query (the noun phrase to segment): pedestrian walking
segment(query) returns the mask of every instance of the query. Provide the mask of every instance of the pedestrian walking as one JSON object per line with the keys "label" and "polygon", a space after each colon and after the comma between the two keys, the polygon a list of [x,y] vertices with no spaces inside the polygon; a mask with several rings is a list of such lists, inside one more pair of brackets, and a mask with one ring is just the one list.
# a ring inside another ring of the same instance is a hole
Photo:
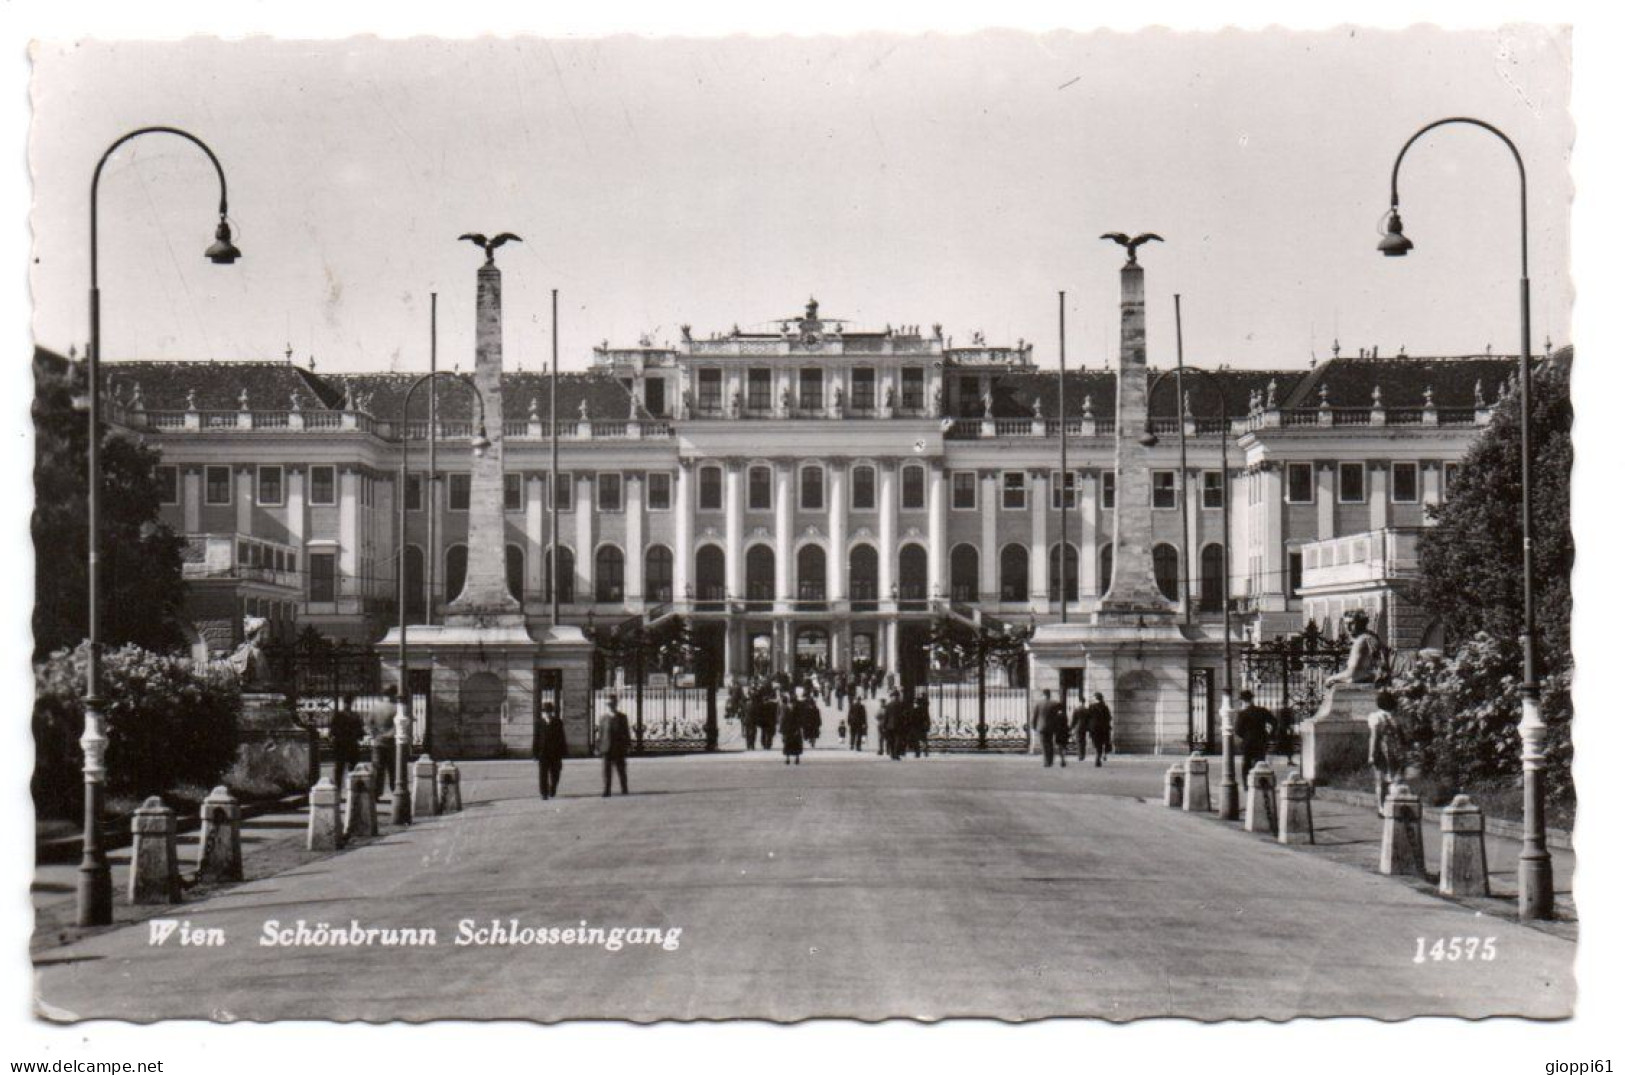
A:
{"label": "pedestrian walking", "polygon": [[[1085,727],[1091,742],[1095,748],[1095,767],[1103,766],[1103,757],[1111,750],[1112,714],[1100,692],[1096,692],[1086,712]],[[1080,741],[1080,758],[1083,749]]]}
{"label": "pedestrian walking", "polygon": [[852,751],[862,751],[868,730],[868,717],[866,708],[861,700],[853,697],[846,720],[850,745]]}
{"label": "pedestrian walking", "polygon": [[538,764],[538,776],[540,796],[544,801],[557,796],[563,762],[567,747],[564,726],[553,701],[543,701],[540,716],[535,728],[533,742],[533,756]]}
{"label": "pedestrian walking", "polygon": [[347,695],[329,725],[329,738],[333,753],[333,782],[342,794],[346,786],[346,773],[355,766],[359,759],[360,743],[365,731],[361,721],[354,709],[354,695]]}
{"label": "pedestrian walking", "polygon": [[598,736],[603,755],[603,797],[611,796],[612,776],[618,773],[622,796],[629,794],[627,775],[627,760],[632,740],[630,725],[626,714],[620,710],[617,695],[612,694],[607,697],[607,710],[599,717]]}
{"label": "pedestrian walking", "polygon": [[822,718],[815,691],[807,687],[801,687],[796,703],[797,719],[802,731],[804,741],[807,749],[816,749],[817,741],[821,734]]}
{"label": "pedestrian walking", "polygon": [[1382,810],[1391,787],[1402,779],[1407,752],[1405,740],[1396,718],[1397,698],[1391,691],[1383,690],[1378,693],[1376,700],[1377,709],[1367,716],[1370,732],[1368,758],[1374,773],[1378,812]]}
{"label": "pedestrian walking", "polygon": [[1274,719],[1269,710],[1256,704],[1252,690],[1242,690],[1238,696],[1242,705],[1233,722],[1233,734],[1240,742],[1242,749],[1242,769],[1243,777],[1252,771],[1255,765],[1266,760]]}
{"label": "pedestrian walking", "polygon": [[923,690],[915,695],[911,709],[911,727],[915,757],[929,756],[930,712],[926,694]]}
{"label": "pedestrian walking", "polygon": [[791,698],[788,687],[781,687],[778,705],[778,723],[783,755],[787,766],[793,763],[799,765],[804,744],[803,727],[797,703]]}
{"label": "pedestrian walking", "polygon": [[773,688],[763,683],[758,689],[755,700],[755,715],[754,719],[761,748],[765,750],[773,750],[774,738],[778,725],[777,714],[777,702]]}
{"label": "pedestrian walking", "polygon": [[1061,746],[1060,765],[1066,767],[1065,746],[1065,714],[1061,703],[1054,700],[1052,691],[1046,688],[1042,692],[1040,700],[1034,707],[1032,729],[1038,735],[1042,749],[1045,767],[1050,767],[1055,763],[1057,744]]}
{"label": "pedestrian walking", "polygon": [[1077,760],[1081,763],[1087,760],[1089,709],[1089,705],[1080,696],[1080,701],[1071,714],[1069,725],[1069,732],[1071,740],[1076,743],[1078,753]]}
{"label": "pedestrian walking", "polygon": [[909,724],[909,713],[898,692],[894,688],[889,694],[883,709],[885,747],[892,760],[901,760],[907,748]]}

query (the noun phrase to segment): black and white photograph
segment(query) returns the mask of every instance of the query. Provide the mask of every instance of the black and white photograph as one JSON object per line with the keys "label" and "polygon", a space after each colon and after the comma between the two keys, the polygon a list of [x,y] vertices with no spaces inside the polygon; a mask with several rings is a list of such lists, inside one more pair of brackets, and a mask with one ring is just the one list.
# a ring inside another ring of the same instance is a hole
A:
{"label": "black and white photograph", "polygon": [[25,186],[10,206],[29,243],[9,466],[18,486],[12,622],[33,686],[12,812],[31,821],[25,1017],[47,1033],[106,1023],[1062,1023],[1077,1035],[1149,1020],[1252,1025],[1261,1050],[1274,1023],[1439,1018],[1486,1070],[1589,1071],[1548,1032],[1525,1067],[1496,1067],[1474,1033],[1566,1026],[1607,1006],[1575,970],[1609,916],[1610,768],[1590,726],[1609,723],[1607,621],[1575,566],[1608,572],[1610,528],[1579,522],[1610,456],[1607,340],[1575,338],[1576,295],[1607,305],[1612,281],[1574,268],[1575,151],[1602,133],[1575,118],[1575,27],[1531,18],[1503,23],[1100,29],[1081,19],[959,32],[358,34],[25,35]]}

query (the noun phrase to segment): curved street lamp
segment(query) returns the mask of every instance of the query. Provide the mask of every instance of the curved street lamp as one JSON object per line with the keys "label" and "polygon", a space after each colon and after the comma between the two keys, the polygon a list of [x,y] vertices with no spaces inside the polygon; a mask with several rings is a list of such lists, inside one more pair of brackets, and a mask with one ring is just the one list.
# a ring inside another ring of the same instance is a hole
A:
{"label": "curved street lamp", "polygon": [[[1220,708],[1222,759],[1219,815],[1223,820],[1236,820],[1240,817],[1239,790],[1234,770],[1233,724],[1233,676],[1231,604],[1229,588],[1231,518],[1230,513],[1231,492],[1228,459],[1228,445],[1231,435],[1231,413],[1229,397],[1223,379],[1204,368],[1183,366],[1177,371],[1164,370],[1157,373],[1147,388],[1147,425],[1140,442],[1147,447],[1154,447],[1160,441],[1150,424],[1149,409],[1157,387],[1172,374],[1193,374],[1212,384],[1220,400],[1222,431],[1220,443],[1222,482],[1222,531],[1221,548],[1224,567],[1220,577],[1220,594],[1223,611],[1223,658],[1225,675]],[[1182,504],[1189,497],[1182,466],[1180,485]],[[1184,423],[1181,416],[1179,427],[1182,459],[1184,455]],[[1181,545],[1189,540],[1189,528],[1187,523]],[[1189,572],[1189,550],[1183,558]],[[1186,589],[1187,606],[1190,599],[1188,578]],[[1183,412],[1183,393],[1178,405]]]}
{"label": "curved street lamp", "polygon": [[[403,397],[398,433],[401,443],[401,457],[396,496],[398,503],[398,657],[399,679],[393,723],[396,739],[395,768],[395,787],[391,804],[391,823],[402,825],[410,823],[409,755],[412,743],[407,648],[407,574],[405,569],[408,465],[407,417],[411,400],[421,385],[447,378],[468,388],[478,404],[479,422],[469,444],[475,458],[483,457],[491,443],[486,434],[486,415],[483,395],[468,375],[446,371],[431,371],[415,379]],[[429,748],[429,730],[426,724],[424,736],[425,748]],[[431,592],[426,599],[432,604],[433,596]]]}
{"label": "curved street lamp", "polygon": [[1520,234],[1520,348],[1518,372],[1520,389],[1520,443],[1523,612],[1522,649],[1522,717],[1518,729],[1521,737],[1524,792],[1524,831],[1519,866],[1519,914],[1524,919],[1552,918],[1553,882],[1550,853],[1547,848],[1544,804],[1547,726],[1540,713],[1540,682],[1535,661],[1535,633],[1530,431],[1530,296],[1528,266],[1527,180],[1522,157],[1513,141],[1495,126],[1475,118],[1458,116],[1437,120],[1422,127],[1406,141],[1394,162],[1391,175],[1391,202],[1384,236],[1377,247],[1386,257],[1405,257],[1415,246],[1403,233],[1399,210],[1398,175],[1405,153],[1425,134],[1445,125],[1462,124],[1482,129],[1498,138],[1510,151],[1518,171]]}
{"label": "curved street lamp", "polygon": [[114,152],[136,137],[157,133],[176,135],[194,144],[206,154],[218,176],[220,191],[215,239],[203,255],[216,264],[233,264],[242,254],[232,242],[229,224],[226,179],[218,158],[205,143],[187,131],[168,126],[149,126],[130,131],[113,142],[102,155],[94,170],[90,194],[90,340],[87,359],[90,433],[87,446],[88,648],[85,697],[85,724],[80,743],[84,756],[85,792],[82,855],[77,884],[77,919],[80,926],[106,925],[112,922],[111,877],[100,830],[105,788],[105,753],[108,741],[103,728],[104,704],[101,662],[100,581],[99,546],[102,473],[100,443],[100,367],[101,345],[98,236],[99,185],[104,167]]}

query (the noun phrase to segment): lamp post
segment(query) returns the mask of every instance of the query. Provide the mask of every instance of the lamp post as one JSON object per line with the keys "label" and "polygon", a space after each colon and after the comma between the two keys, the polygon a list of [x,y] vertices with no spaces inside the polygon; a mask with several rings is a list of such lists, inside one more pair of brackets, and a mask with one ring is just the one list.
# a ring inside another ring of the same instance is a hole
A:
{"label": "lamp post", "polygon": [[[1229,538],[1231,533],[1230,480],[1228,461],[1228,443],[1232,434],[1229,399],[1223,380],[1207,370],[1197,367],[1186,367],[1181,364],[1178,375],[1192,374],[1211,384],[1219,397],[1222,433],[1220,442],[1222,531],[1221,550],[1223,566],[1220,575],[1220,596],[1223,612],[1223,646],[1224,682],[1221,694],[1220,716],[1222,760],[1219,814],[1222,820],[1237,820],[1240,816],[1240,793],[1234,769],[1234,699],[1231,602],[1229,592]],[[1153,448],[1159,441],[1150,425],[1149,406],[1157,387],[1174,371],[1163,370],[1151,380],[1147,394],[1147,427],[1140,443]],[[1184,424],[1182,416],[1179,426],[1182,443],[1184,439]],[[1183,391],[1181,387],[1180,409],[1183,414]],[[1187,554],[1183,559],[1188,564],[1190,558]],[[1190,596],[1187,579],[1187,602]]]}
{"label": "lamp post", "polygon": [[1385,234],[1377,249],[1388,257],[1404,257],[1415,245],[1403,233],[1399,210],[1398,175],[1405,153],[1423,136],[1438,127],[1460,123],[1481,129],[1497,137],[1510,151],[1518,170],[1520,241],[1520,348],[1518,369],[1520,390],[1520,444],[1523,626],[1520,642],[1522,653],[1522,718],[1518,727],[1521,739],[1524,786],[1524,832],[1519,864],[1519,914],[1524,919],[1552,918],[1553,886],[1551,859],[1547,846],[1544,805],[1547,727],[1540,712],[1540,685],[1535,656],[1535,636],[1532,507],[1532,464],[1530,446],[1530,291],[1529,287],[1527,181],[1522,157],[1513,141],[1497,127],[1476,118],[1458,116],[1441,119],[1423,126],[1406,141],[1395,160],[1391,174],[1391,200]]}
{"label": "lamp post", "polygon": [[213,151],[196,136],[173,126],[149,126],[130,131],[113,142],[102,155],[94,170],[90,195],[90,341],[87,359],[89,402],[89,433],[87,449],[88,640],[84,731],[79,743],[84,754],[85,793],[82,856],[77,882],[77,919],[80,926],[106,925],[112,922],[111,877],[100,830],[105,786],[105,752],[108,741],[103,730],[103,690],[101,661],[100,574],[99,551],[101,498],[100,405],[101,326],[100,321],[98,196],[103,169],[114,152],[137,137],[157,133],[177,135],[200,148],[214,166],[221,187],[215,240],[204,253],[213,264],[232,264],[242,254],[233,244],[227,217],[227,186],[223,170]]}
{"label": "lamp post", "polygon": [[[391,806],[391,823],[399,825],[410,824],[410,789],[409,758],[412,741],[407,646],[407,586],[405,566],[406,538],[406,490],[408,482],[408,451],[407,418],[411,401],[419,387],[446,377],[469,388],[478,404],[479,422],[469,444],[475,457],[482,457],[491,444],[486,435],[486,419],[484,399],[474,382],[465,375],[447,371],[433,370],[416,378],[403,397],[398,428],[401,442],[401,458],[396,493],[398,508],[398,654],[399,684],[396,696],[396,710],[393,720],[396,742],[395,760],[396,785]],[[430,741],[425,727],[425,746]],[[432,591],[428,602],[432,606]]]}

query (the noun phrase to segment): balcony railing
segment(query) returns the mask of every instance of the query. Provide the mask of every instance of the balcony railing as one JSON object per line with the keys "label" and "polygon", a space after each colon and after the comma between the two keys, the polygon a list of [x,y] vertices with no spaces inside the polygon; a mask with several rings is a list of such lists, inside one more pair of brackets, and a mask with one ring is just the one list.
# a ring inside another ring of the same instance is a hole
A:
{"label": "balcony railing", "polygon": [[298,552],[293,546],[235,533],[190,533],[183,535],[182,562],[183,578],[190,580],[215,579],[234,579],[259,582],[297,590],[301,586]]}
{"label": "balcony railing", "polygon": [[1307,589],[1383,581],[1415,576],[1419,570],[1418,541],[1420,530],[1413,528],[1391,528],[1353,534],[1305,544],[1302,548],[1303,560],[1303,587]]}

